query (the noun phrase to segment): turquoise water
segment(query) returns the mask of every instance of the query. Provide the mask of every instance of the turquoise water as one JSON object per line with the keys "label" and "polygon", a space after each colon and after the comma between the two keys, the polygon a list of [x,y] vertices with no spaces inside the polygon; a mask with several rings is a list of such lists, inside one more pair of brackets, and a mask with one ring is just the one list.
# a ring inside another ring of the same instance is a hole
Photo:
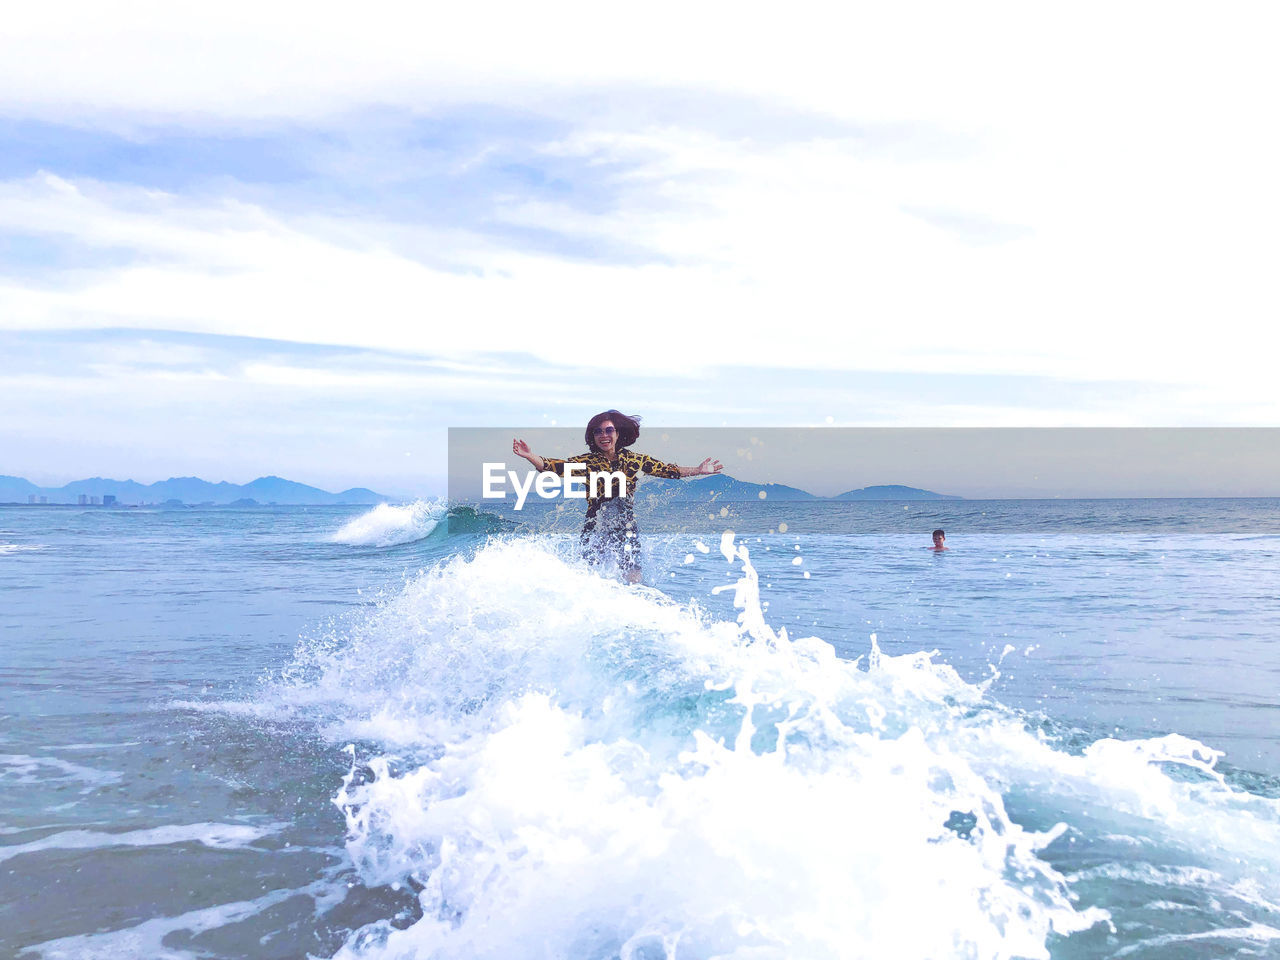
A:
{"label": "turquoise water", "polygon": [[[970,502],[935,504],[739,504],[682,534],[646,517],[646,588],[627,588],[578,564],[571,518],[535,539],[493,518],[465,516],[445,525],[441,507],[132,510],[0,507],[0,953],[53,957],[405,957],[1280,956],[1280,736],[1274,692],[1280,667],[1280,504],[1276,501]],[[939,524],[953,549],[939,556],[922,547]]]}

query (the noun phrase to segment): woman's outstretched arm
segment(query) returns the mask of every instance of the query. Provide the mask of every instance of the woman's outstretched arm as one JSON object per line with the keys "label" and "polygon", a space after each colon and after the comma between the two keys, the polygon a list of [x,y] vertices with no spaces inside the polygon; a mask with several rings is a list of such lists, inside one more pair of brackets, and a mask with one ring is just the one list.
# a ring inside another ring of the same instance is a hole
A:
{"label": "woman's outstretched arm", "polygon": [[640,454],[641,470],[650,475],[662,478],[671,479],[711,474],[721,472],[722,466],[719,461],[708,458],[696,467],[687,467],[666,463],[644,454]]}
{"label": "woman's outstretched arm", "polygon": [[689,467],[677,466],[681,477],[708,475],[721,472],[722,468],[721,462],[712,458],[707,458],[695,467]]}
{"label": "woman's outstretched arm", "polygon": [[513,453],[525,459],[533,465],[536,470],[541,471],[545,470],[545,462],[543,458],[533,453],[526,442],[521,439],[513,439]]}
{"label": "woman's outstretched arm", "polygon": [[520,439],[513,439],[513,453],[525,459],[539,472],[549,472],[563,476],[563,470],[566,463],[581,462],[587,460],[590,456],[589,452],[564,459],[548,457],[543,457],[532,452],[526,442]]}

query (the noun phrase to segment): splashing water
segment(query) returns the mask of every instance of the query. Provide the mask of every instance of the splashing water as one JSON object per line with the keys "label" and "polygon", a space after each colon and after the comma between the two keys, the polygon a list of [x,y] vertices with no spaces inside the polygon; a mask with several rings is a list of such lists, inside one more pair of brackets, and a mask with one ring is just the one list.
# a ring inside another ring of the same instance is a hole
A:
{"label": "splashing water", "polygon": [[444,502],[419,500],[406,505],[379,504],[368,512],[347,522],[330,538],[332,542],[366,546],[390,546],[419,541],[430,535],[447,514]]}
{"label": "splashing water", "polygon": [[[1219,850],[1223,884],[1237,883],[1227,865],[1246,852],[1280,861],[1280,813],[1275,801],[1231,791],[1213,771],[1214,751],[1186,738],[1095,743],[1081,754],[1066,753],[929,654],[886,656],[873,641],[866,663],[843,661],[818,637],[791,639],[766,623],[748,550],[727,538],[721,549],[742,571],[734,590],[737,623],[715,619],[694,603],[679,605],[657,591],[609,582],[527,540],[492,541],[469,559],[455,557],[422,574],[348,635],[308,644],[272,695],[285,707],[313,713],[329,738],[348,745],[353,765],[333,800],[348,822],[347,848],[366,885],[410,886],[422,911],[408,926],[388,919],[359,929],[338,957],[612,958],[1045,957],[1064,937],[1110,927],[1106,910],[1078,903],[1073,883],[1088,884],[1088,872],[1069,876],[1051,866],[1045,849],[1074,840],[1076,831],[1052,814],[1101,808],[1116,817],[1142,820],[1151,836],[1178,834],[1202,850]],[[1038,829],[1016,823],[1005,802],[1010,788],[1039,796]],[[1170,777],[1161,763],[1204,775],[1192,780]],[[1271,909],[1276,891],[1253,890]]]}

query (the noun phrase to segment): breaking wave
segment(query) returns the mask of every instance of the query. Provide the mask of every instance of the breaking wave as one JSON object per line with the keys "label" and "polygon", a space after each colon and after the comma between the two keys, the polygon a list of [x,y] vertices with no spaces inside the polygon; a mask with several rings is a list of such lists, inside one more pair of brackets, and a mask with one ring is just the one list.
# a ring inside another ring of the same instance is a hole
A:
{"label": "breaking wave", "polygon": [[[1254,880],[1241,864],[1280,864],[1280,804],[1230,787],[1215,771],[1216,751],[1183,737],[1096,742],[1074,750],[926,653],[889,657],[870,639],[866,655],[850,663],[819,637],[792,638],[766,623],[749,554],[732,542],[700,563],[733,562],[736,619],[717,618],[696,603],[679,604],[655,590],[607,581],[531,540],[494,540],[468,558],[454,557],[421,574],[354,629],[308,642],[265,699],[293,715],[308,714],[351,755],[351,769],[333,799],[347,821],[347,849],[365,886],[408,886],[418,893],[420,915],[366,924],[338,952],[343,958],[547,957],[622,958],[1048,957],[1053,946],[1080,939],[1086,950],[1118,944],[1104,866],[1130,872],[1176,848],[1195,868],[1204,926],[1253,944],[1269,940],[1279,913],[1275,872]],[[1150,902],[1186,902],[1186,883],[1150,865]],[[1189,920],[1188,938],[1206,936]]]}
{"label": "breaking wave", "polygon": [[368,512],[350,520],[331,536],[330,541],[343,544],[367,546],[391,546],[419,541],[430,535],[445,518],[447,510],[444,502],[418,500],[410,504],[403,505],[379,504]]}

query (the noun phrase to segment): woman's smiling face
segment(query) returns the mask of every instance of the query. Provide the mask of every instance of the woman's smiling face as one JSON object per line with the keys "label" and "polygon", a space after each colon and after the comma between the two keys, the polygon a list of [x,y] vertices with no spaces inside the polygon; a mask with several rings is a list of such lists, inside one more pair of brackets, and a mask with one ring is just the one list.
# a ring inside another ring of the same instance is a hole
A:
{"label": "woman's smiling face", "polygon": [[597,449],[601,452],[611,456],[615,453],[615,447],[617,436],[616,428],[611,420],[606,419],[597,425],[593,430],[593,440]]}

